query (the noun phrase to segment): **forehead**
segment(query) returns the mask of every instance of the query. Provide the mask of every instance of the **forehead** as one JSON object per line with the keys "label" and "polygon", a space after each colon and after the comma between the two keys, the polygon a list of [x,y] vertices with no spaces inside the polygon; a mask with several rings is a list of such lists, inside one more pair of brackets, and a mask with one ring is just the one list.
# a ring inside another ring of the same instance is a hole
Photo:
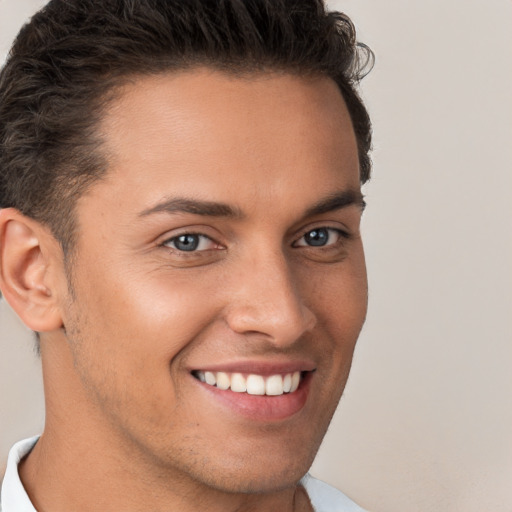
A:
{"label": "forehead", "polygon": [[332,192],[332,188],[359,188],[359,168],[356,142],[349,115],[337,85],[331,79],[322,77],[301,77],[290,74],[264,73],[239,77],[208,69],[195,70],[136,78],[122,88],[105,115],[101,127],[110,166],[106,181],[150,203],[172,193],[178,188],[188,187],[195,194],[214,195],[220,200],[231,202],[236,195],[241,201],[245,194],[254,197],[291,193],[297,187],[325,187],[324,195]]}

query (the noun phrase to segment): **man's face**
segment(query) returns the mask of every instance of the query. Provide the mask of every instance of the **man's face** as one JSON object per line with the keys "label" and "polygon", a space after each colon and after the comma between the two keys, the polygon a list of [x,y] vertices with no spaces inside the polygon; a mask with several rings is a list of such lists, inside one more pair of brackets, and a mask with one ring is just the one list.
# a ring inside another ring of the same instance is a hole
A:
{"label": "man's face", "polygon": [[366,315],[367,289],[363,250],[359,230],[361,207],[357,147],[348,114],[336,85],[329,79],[306,79],[284,74],[236,78],[205,69],[138,79],[126,87],[106,115],[101,127],[111,164],[108,174],[82,197],[77,206],[79,233],[72,269],[73,298],[63,305],[63,315],[73,366],[64,393],[77,397],[72,414],[80,416],[84,431],[98,445],[109,443],[128,467],[137,461],[161,472],[233,492],[277,489],[297,481],[310,466],[346,383],[357,338]]}

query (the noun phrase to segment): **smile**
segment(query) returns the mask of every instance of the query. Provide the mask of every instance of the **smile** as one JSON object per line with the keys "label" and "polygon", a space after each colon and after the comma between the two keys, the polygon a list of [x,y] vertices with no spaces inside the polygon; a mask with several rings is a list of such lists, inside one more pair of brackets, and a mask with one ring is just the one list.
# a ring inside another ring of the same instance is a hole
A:
{"label": "smile", "polygon": [[192,373],[196,379],[211,386],[216,387],[222,390],[230,390],[236,393],[246,393],[250,395],[254,395],[279,396],[285,394],[294,393],[298,389],[303,376],[306,372],[297,371],[290,373],[265,376],[257,374],[247,374],[237,373],[202,371],[197,370]]}

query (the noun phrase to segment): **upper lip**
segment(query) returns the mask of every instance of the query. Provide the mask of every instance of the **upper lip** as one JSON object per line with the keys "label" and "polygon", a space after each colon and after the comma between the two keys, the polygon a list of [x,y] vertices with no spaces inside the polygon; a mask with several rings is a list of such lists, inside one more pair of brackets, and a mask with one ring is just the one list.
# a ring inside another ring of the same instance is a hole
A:
{"label": "upper lip", "polygon": [[192,368],[191,371],[204,371],[249,374],[256,374],[266,376],[291,373],[299,371],[312,371],[316,369],[315,362],[305,359],[303,360],[287,360],[277,361],[245,360],[202,365]]}

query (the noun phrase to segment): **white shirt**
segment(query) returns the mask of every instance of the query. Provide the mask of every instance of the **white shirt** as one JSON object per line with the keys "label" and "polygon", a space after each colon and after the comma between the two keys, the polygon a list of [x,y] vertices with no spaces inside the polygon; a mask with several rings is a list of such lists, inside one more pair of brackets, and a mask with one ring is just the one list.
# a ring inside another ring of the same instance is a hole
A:
{"label": "white shirt", "polygon": [[[0,507],[0,512],[36,512],[23,486],[18,473],[18,464],[33,448],[39,437],[38,436],[16,443],[10,451],[6,471],[1,490]],[[363,512],[365,511],[353,502],[341,492],[325,483],[307,475],[300,481],[307,492],[315,512]]]}

